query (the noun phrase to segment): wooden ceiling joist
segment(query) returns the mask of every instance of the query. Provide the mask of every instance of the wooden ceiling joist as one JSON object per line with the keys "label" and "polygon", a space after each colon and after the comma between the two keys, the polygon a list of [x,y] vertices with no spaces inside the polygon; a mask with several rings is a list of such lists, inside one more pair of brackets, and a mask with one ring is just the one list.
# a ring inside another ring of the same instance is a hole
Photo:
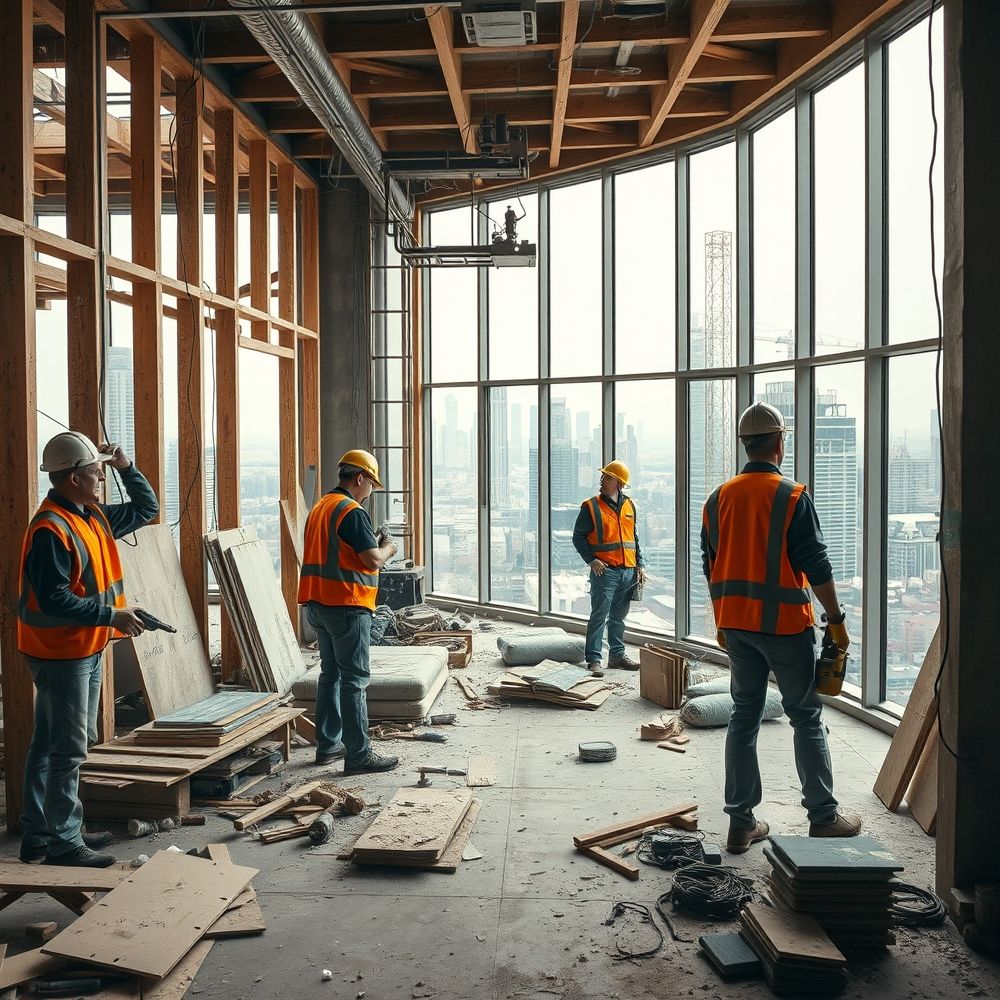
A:
{"label": "wooden ceiling joist", "polygon": [[476,153],[477,145],[471,118],[471,98],[462,91],[462,66],[453,44],[454,25],[450,9],[440,5],[425,8],[426,20],[431,33],[455,118],[466,153]]}
{"label": "wooden ceiling joist", "polygon": [[578,24],[580,4],[578,0],[566,0],[561,9],[561,35],[557,58],[557,76],[553,107],[549,159],[550,167],[557,167],[559,162],[563,131],[565,125]]}

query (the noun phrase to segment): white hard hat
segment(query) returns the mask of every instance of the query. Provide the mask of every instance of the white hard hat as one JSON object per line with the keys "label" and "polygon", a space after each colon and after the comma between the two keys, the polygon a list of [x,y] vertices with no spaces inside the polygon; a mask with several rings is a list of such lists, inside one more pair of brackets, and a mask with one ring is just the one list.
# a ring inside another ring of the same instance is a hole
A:
{"label": "white hard hat", "polygon": [[44,448],[40,470],[49,473],[82,467],[96,463],[104,463],[112,460],[113,453],[101,452],[86,435],[73,431],[65,431],[56,435],[48,441]]}
{"label": "white hard hat", "polygon": [[739,421],[738,434],[740,438],[782,432],[786,430],[783,416],[777,408],[765,402],[757,401],[750,405],[742,414]]}

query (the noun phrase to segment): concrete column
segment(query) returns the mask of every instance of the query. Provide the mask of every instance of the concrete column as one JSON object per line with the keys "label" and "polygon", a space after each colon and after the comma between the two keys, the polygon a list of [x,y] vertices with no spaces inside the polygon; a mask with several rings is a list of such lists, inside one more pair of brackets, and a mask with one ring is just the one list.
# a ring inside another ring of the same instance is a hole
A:
{"label": "concrete column", "polygon": [[345,451],[359,446],[372,451],[371,364],[367,310],[369,241],[369,198],[366,190],[357,181],[341,180],[336,189],[322,189],[320,196],[319,268],[320,272],[320,396],[322,493],[336,487],[337,463]]}
{"label": "concrete column", "polygon": [[958,757],[943,747],[940,754],[937,850],[937,890],[946,900],[951,887],[971,887],[974,883],[1000,881],[996,834],[1000,824],[1000,727],[997,723],[1000,689],[995,603],[998,586],[997,557],[989,540],[995,536],[1000,480],[995,441],[1000,419],[1000,399],[995,382],[1000,366],[1000,338],[997,327],[996,273],[1000,267],[1000,188],[997,181],[1000,158],[1000,131],[997,127],[1000,87],[995,58],[1000,48],[1000,5],[991,0],[944,0],[946,116],[945,144],[944,421],[945,494],[941,541],[947,578],[946,618],[948,651],[940,686],[940,707],[944,738]]}

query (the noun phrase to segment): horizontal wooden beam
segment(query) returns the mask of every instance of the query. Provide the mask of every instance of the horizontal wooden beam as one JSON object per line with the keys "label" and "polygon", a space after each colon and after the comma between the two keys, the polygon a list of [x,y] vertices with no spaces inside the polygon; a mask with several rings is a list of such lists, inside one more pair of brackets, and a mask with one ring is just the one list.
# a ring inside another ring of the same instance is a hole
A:
{"label": "horizontal wooden beam", "polygon": [[239,347],[246,349],[251,350],[281,358],[289,358],[294,359],[296,354],[294,349],[272,344],[266,341],[253,339],[242,335],[239,339]]}

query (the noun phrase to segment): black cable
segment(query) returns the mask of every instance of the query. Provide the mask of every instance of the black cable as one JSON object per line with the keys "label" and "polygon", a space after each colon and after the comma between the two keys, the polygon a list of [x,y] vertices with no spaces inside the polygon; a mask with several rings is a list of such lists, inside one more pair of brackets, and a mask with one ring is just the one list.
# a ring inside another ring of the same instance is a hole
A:
{"label": "black cable", "polygon": [[626,901],[615,903],[609,915],[603,923],[607,926],[613,926],[618,918],[629,912],[638,914],[643,924],[649,924],[655,932],[658,939],[656,945],[643,950],[631,951],[622,947],[620,940],[616,937],[615,944],[618,953],[610,956],[615,960],[643,958],[651,956],[660,950],[664,942],[664,938],[662,932],[656,924],[648,907],[642,904]]}
{"label": "black cable", "polygon": [[674,874],[670,889],[657,900],[657,908],[663,913],[661,904],[668,898],[676,910],[684,910],[714,919],[730,918],[736,916],[745,903],[753,900],[752,880],[737,874],[734,868],[701,864],[692,864],[680,869]]}
{"label": "black cable", "polygon": [[637,859],[644,863],[666,869],[673,869],[704,863],[704,850],[702,844],[705,834],[701,831],[686,832],[671,830],[665,830],[643,835],[638,844],[636,852]]}
{"label": "black cable", "polygon": [[931,891],[912,884],[895,881],[891,883],[893,899],[890,908],[895,924],[912,928],[938,926],[944,923],[947,913],[944,903],[936,894]]}

